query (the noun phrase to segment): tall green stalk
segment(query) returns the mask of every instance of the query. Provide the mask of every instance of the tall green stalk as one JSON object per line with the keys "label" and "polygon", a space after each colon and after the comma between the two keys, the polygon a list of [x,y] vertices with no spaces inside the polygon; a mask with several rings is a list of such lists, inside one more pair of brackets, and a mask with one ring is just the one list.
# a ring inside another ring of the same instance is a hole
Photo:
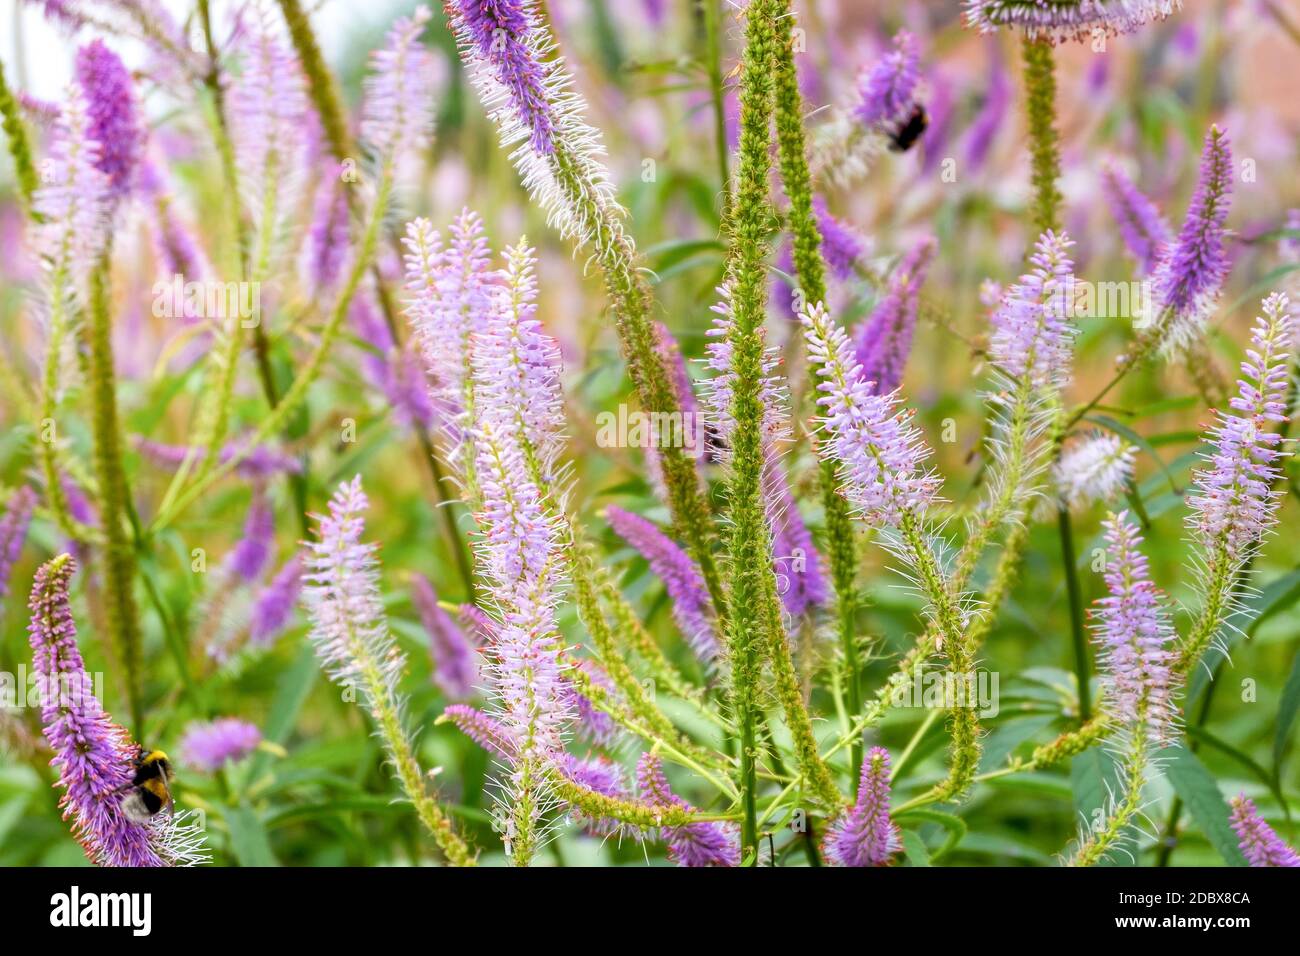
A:
{"label": "tall green stalk", "polygon": [[341,328],[344,317],[374,256],[382,223],[391,197],[393,185],[393,171],[390,165],[381,170],[377,195],[351,269],[321,332],[315,348],[282,398],[238,451],[194,482],[176,497],[170,508],[159,513],[154,522],[154,527],[162,527],[216,483],[234,470],[251,451],[281,431],[291,415],[305,399],[308,390],[321,371]]}
{"label": "tall green stalk", "polygon": [[39,184],[29,134],[19,106],[5,80],[3,65],[0,61],[0,125],[7,137],[20,198],[24,209],[29,216],[33,215],[32,201]]}
{"label": "tall green stalk", "polygon": [[[790,203],[789,224],[793,238],[793,260],[797,280],[805,298],[809,303],[826,302],[826,265],[821,252],[821,236],[812,205],[813,195],[804,128],[803,107],[793,56],[793,23],[789,0],[778,3],[776,24],[775,99],[775,122],[780,173],[785,192]],[[836,602],[836,618],[845,667],[846,702],[851,716],[855,717],[862,712],[863,696],[858,646],[855,631],[857,607],[856,569],[857,561],[853,527],[847,500],[838,493],[834,463],[824,460],[820,467],[820,487],[826,526],[826,545]],[[851,780],[856,788],[862,760],[862,742],[858,740],[851,745]]]}
{"label": "tall green stalk", "polygon": [[768,194],[770,168],[769,125],[773,103],[772,64],[776,56],[773,20],[778,4],[772,0],[755,0],[748,8],[740,81],[740,142],[735,192],[728,229],[733,312],[728,334],[731,353],[733,434],[731,469],[728,477],[727,570],[728,617],[725,625],[731,665],[731,701],[740,735],[740,771],[738,783],[742,802],[742,858],[757,860],[758,842],[756,805],[758,696],[764,650],[765,607],[768,587],[776,588],[772,578],[770,538],[762,496],[761,475],[764,464],[762,425],[765,410],[761,395],[764,349],[761,333],[766,295],[766,259],[773,226]]}
{"label": "tall green stalk", "polygon": [[1025,38],[1022,45],[1027,119],[1031,162],[1033,194],[1032,218],[1035,235],[1060,228],[1060,208],[1062,197],[1057,184],[1060,174],[1059,138],[1055,128],[1056,110],[1055,105],[1054,48],[1049,42]]}
{"label": "tall green stalk", "polygon": [[133,730],[138,739],[143,728],[143,704],[142,641],[134,590],[136,559],[127,523],[134,520],[121,454],[121,436],[117,407],[108,282],[109,263],[107,253],[92,273],[90,281],[88,334],[92,415],[94,443],[93,465],[100,492],[100,507],[105,539],[105,603],[111,643],[123,669]]}
{"label": "tall green stalk", "polygon": [[1083,620],[1084,610],[1077,570],[1070,512],[1062,502],[1058,507],[1058,523],[1062,552],[1062,562],[1066,581],[1071,624],[1071,631],[1074,650],[1079,707],[1079,724],[1086,724],[1091,716],[1090,663],[1087,638]]}

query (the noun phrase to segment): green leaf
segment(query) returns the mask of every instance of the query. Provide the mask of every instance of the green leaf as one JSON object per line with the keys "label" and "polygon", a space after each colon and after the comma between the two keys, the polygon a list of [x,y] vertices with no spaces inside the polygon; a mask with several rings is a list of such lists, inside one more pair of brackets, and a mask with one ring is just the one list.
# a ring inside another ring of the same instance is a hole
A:
{"label": "green leaf", "polygon": [[957,816],[932,809],[918,808],[899,815],[897,821],[919,820],[940,825],[947,831],[948,835],[943,845],[932,856],[932,860],[937,860],[955,848],[967,834],[968,827],[965,821]]}
{"label": "green leaf", "polygon": [[1280,779],[1281,768],[1288,738],[1298,712],[1300,712],[1300,652],[1294,658],[1290,674],[1284,687],[1278,709],[1273,748],[1273,774],[1275,779]]}
{"label": "green leaf", "polygon": [[1269,583],[1251,604],[1253,613],[1253,618],[1246,630],[1248,636],[1253,637],[1262,623],[1282,611],[1290,608],[1300,597],[1300,569],[1297,569]]}
{"label": "green leaf", "polygon": [[1279,784],[1262,765],[1245,753],[1201,727],[1192,726],[1188,728],[1188,734],[1200,742],[1208,745],[1237,761],[1261,782],[1268,787],[1286,811],[1289,819],[1289,806]]}
{"label": "green leaf", "polygon": [[902,839],[904,854],[911,866],[918,867],[931,867],[931,861],[924,841],[915,830],[903,830]]}
{"label": "green leaf", "polygon": [[[304,642],[299,654],[288,672],[281,680],[279,689],[264,727],[263,739],[282,746],[296,723],[298,715],[320,671],[313,648],[309,642]],[[270,757],[265,751],[259,749],[248,763],[245,783],[258,779]]]}
{"label": "green leaf", "polygon": [[1164,765],[1166,775],[1194,821],[1226,862],[1234,866],[1247,866],[1246,860],[1239,849],[1236,836],[1229,823],[1229,809],[1213,777],[1196,756],[1183,746],[1164,749],[1159,756]]}
{"label": "green leaf", "polygon": [[279,865],[271,848],[267,833],[256,813],[247,804],[241,804],[226,815],[226,822],[229,830],[232,852],[241,866],[250,867],[273,867]]}
{"label": "green leaf", "polygon": [[[1247,608],[1246,615],[1249,622],[1244,629],[1245,636],[1252,638],[1263,622],[1291,606],[1300,596],[1300,569],[1297,569],[1267,584],[1259,593],[1245,599]],[[1192,673],[1187,690],[1185,708],[1189,711],[1204,691],[1211,677],[1210,669],[1199,665]],[[1229,627],[1222,630],[1221,638],[1226,650],[1230,652],[1242,638],[1242,629]]]}

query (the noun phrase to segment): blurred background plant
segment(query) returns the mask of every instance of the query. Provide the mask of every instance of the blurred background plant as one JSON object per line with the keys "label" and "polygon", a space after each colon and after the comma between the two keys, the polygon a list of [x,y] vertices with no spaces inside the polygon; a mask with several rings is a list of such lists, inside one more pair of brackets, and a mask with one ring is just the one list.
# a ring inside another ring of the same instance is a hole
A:
{"label": "blurred background plant", "polygon": [[[611,505],[666,526],[669,518],[636,448],[597,446],[597,416],[634,402],[599,275],[530,201],[465,75],[441,10],[422,33],[436,133],[396,170],[387,230],[320,375],[267,450],[285,461],[243,464],[179,509],[168,489],[178,468],[220,467],[185,455],[203,411],[211,327],[184,314],[157,315],[155,284],[174,275],[228,276],[248,241],[213,134],[244,70],[256,4],[165,4],[171,17],[132,18],[130,4],[81,3],[88,22],[69,40],[60,5],[19,2],[0,30],[6,82],[34,139],[37,176],[54,131],[48,102],[63,101],[57,61],[102,34],[132,69],[149,171],[114,227],[111,302],[124,468],[138,522],[133,547],[142,627],[138,740],[179,753],[177,801],[206,812],[209,848],[218,864],[399,865],[432,858],[416,817],[395,797],[383,747],[361,711],[323,679],[294,598],[298,544],[341,480],[365,475],[367,540],[382,542],[382,605],[407,666],[399,679],[420,765],[433,768],[441,804],[485,864],[504,859],[494,827],[493,757],[438,716],[473,683],[450,673],[438,616],[471,599],[462,534],[469,522],[431,459],[434,419],[405,325],[394,338],[377,282],[400,288],[399,223],[421,215],[440,226],[472,207],[498,242],[526,235],[538,255],[538,318],[562,348],[572,511],[665,655],[687,675],[703,671],[674,620],[679,604],[605,513]],[[958,507],[979,495],[990,281],[1011,286],[1035,239],[1018,36],[965,29],[959,2],[796,3],[802,36],[794,57],[805,99],[824,237],[837,230],[828,304],[845,327],[871,315],[888,295],[900,260],[933,236],[902,387]],[[1090,424],[1130,445],[1135,474],[1126,505],[1141,523],[1153,580],[1193,605],[1183,505],[1211,407],[1224,407],[1262,297],[1296,283],[1300,107],[1295,70],[1300,14],[1292,3],[1223,1],[1195,4],[1134,34],[1056,48],[1061,207],[1078,279],[1117,283],[1137,276],[1103,181],[1113,161],[1177,229],[1196,185],[1202,140],[1213,123],[1231,132],[1234,161],[1227,253],[1231,268],[1204,346],[1186,362],[1135,369],[1089,415]],[[608,151],[608,165],[656,298],[656,311],[698,379],[725,263],[724,197],[737,160],[737,74],[744,25],[733,5],[709,0],[548,0],[543,9]],[[1226,660],[1192,672],[1183,717],[1191,750],[1156,783],[1137,862],[1182,865],[1237,863],[1224,801],[1242,791],[1293,846],[1292,808],[1300,778],[1290,741],[1300,702],[1300,516],[1295,464],[1287,464],[1280,528],[1255,561],[1254,617]],[[6,158],[2,190],[0,475],[11,512],[26,485],[42,494],[0,608],[0,672],[30,665],[23,600],[38,564],[69,547],[43,492],[36,410],[45,340],[21,171]],[[1056,521],[1030,523],[1023,568],[980,654],[1001,677],[999,711],[985,721],[980,774],[1077,724],[1080,706],[1071,613]],[[1104,801],[1109,757],[1096,748],[1046,772],[999,777],[977,786],[963,805],[917,810],[906,820],[904,862],[1048,865]],[[305,363],[352,262],[325,262],[335,175],[319,160],[284,196],[277,277],[261,289],[261,326],[247,337],[224,432],[236,442],[264,423],[269,396],[283,396]],[[0,712],[0,864],[69,864],[85,860],[60,821],[37,710]],[[916,37],[928,127],[906,152],[836,140],[859,98],[859,73],[890,53],[899,28]],[[918,636],[917,596],[899,588],[883,549],[864,547],[855,630],[863,636],[863,686],[880,687]],[[406,5],[368,9],[331,0],[305,7],[322,34],[355,139],[368,55]],[[896,806],[923,794],[946,773],[944,724],[924,708],[892,708],[868,741],[889,751]],[[105,708],[125,723],[131,713],[129,681],[108,641],[108,595],[93,533],[74,596],[88,670],[105,674]],[[616,865],[667,861],[665,845],[563,825],[556,827],[538,862]],[[1132,314],[1077,320],[1073,400],[1099,392],[1131,338]],[[81,498],[97,480],[77,470],[94,445],[86,416],[68,415],[60,465],[69,512],[93,530],[102,520]],[[1080,600],[1086,605],[1106,590],[1092,563],[1103,546],[1103,505],[1079,503],[1073,517]],[[781,348],[799,400],[799,328],[790,318],[780,236],[767,340]],[[306,109],[274,142],[327,158],[333,134]],[[824,529],[812,458],[805,451],[790,468],[796,495],[816,536]],[[804,680],[827,682],[838,667],[833,637],[799,654]],[[785,824],[772,837],[777,863],[805,863],[804,833]],[[222,735],[196,733],[195,723],[234,718],[253,729]],[[80,409],[90,384],[71,374],[63,402]],[[835,721],[832,696],[816,690],[813,709]],[[579,634],[571,602],[559,608],[562,632]],[[225,81],[211,82],[209,49],[219,50]],[[709,790],[681,795],[707,812]],[[639,754],[614,751],[630,771]]]}

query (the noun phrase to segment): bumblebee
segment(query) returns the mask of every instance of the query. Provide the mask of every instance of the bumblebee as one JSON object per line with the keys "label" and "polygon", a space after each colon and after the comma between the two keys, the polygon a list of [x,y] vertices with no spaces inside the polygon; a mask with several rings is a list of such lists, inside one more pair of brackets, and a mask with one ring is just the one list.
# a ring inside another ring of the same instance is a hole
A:
{"label": "bumblebee", "polygon": [[923,106],[917,105],[908,119],[893,132],[889,134],[890,144],[890,150],[897,152],[904,152],[911,148],[921,137],[925,132],[928,126],[928,116]]}
{"label": "bumblebee", "polygon": [[122,789],[125,794],[120,805],[125,817],[136,823],[145,823],[165,808],[170,811],[173,803],[169,785],[174,776],[169,759],[165,753],[158,750],[146,751],[142,747],[134,762],[135,772],[131,783]]}

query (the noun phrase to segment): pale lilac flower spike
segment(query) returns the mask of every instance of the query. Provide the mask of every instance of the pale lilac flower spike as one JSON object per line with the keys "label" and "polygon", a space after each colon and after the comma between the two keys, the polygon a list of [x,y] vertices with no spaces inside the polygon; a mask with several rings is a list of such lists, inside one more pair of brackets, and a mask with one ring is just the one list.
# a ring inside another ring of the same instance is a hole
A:
{"label": "pale lilac flower spike", "polygon": [[[734,867],[740,864],[740,848],[734,828],[714,821],[679,827],[663,827],[662,834],[671,860],[682,867]],[[636,773],[640,798],[646,803],[660,807],[678,807],[689,810],[694,808],[673,793],[663,772],[661,761],[655,754],[647,752],[638,761]]]}
{"label": "pale lilac flower spike", "polygon": [[85,95],[78,86],[73,85],[62,110],[50,147],[50,167],[43,184],[34,197],[35,209],[43,219],[38,231],[37,251],[52,260],[56,268],[62,267],[76,280],[89,275],[105,246],[107,235],[105,224],[109,211],[110,179],[98,167],[101,146],[90,134],[91,121]]}
{"label": "pale lilac flower spike", "polygon": [[868,521],[896,525],[906,513],[923,511],[934,501],[938,490],[938,478],[922,466],[929,452],[918,430],[910,424],[910,411],[898,409],[898,396],[873,394],[862,378],[850,343],[843,330],[833,323],[820,302],[807,306],[801,316],[811,360],[820,378],[818,404],[825,413],[818,419],[828,438],[819,445],[821,454],[838,462],[846,495]]}
{"label": "pale lilac flower spike", "polygon": [[1189,499],[1189,526],[1210,548],[1220,541],[1231,560],[1242,561],[1249,555],[1275,522],[1279,493],[1273,487],[1281,468],[1280,459],[1286,455],[1281,434],[1271,428],[1287,420],[1287,399],[1289,359],[1297,344],[1298,322],[1285,293],[1275,293],[1266,298],[1252,333],[1252,346],[1241,366],[1243,377],[1238,380],[1238,393],[1230,401],[1231,413],[1218,412],[1218,423],[1208,434],[1214,448],[1206,458],[1208,464],[1195,473],[1196,494]]}
{"label": "pale lilac flower spike", "polygon": [[179,747],[181,763],[188,767],[194,767],[207,772],[215,772],[226,764],[240,760],[254,751],[262,740],[261,731],[254,725],[235,718],[223,718],[205,723],[192,723],[187,726]]}
{"label": "pale lilac flower spike", "polygon": [[1172,231],[1153,202],[1139,190],[1117,164],[1110,162],[1103,165],[1101,172],[1101,186],[1112,215],[1115,219],[1128,252],[1136,262],[1138,275],[1149,275],[1158,263],[1166,245],[1172,237]]}
{"label": "pale lilac flower spike", "polygon": [[899,829],[890,818],[890,759],[887,750],[874,746],[863,761],[857,799],[854,806],[836,820],[828,830],[823,843],[823,852],[832,865],[847,867],[879,867],[888,865],[901,846]]}
{"label": "pale lilac flower spike", "polygon": [[1300,867],[1300,855],[1283,841],[1276,833],[1260,816],[1254,803],[1244,793],[1232,798],[1230,822],[1239,840],[1240,849],[1252,867]]}
{"label": "pale lilac flower spike", "polygon": [[1149,22],[1166,18],[1182,6],[1181,0],[964,0],[967,25],[986,33],[1002,27],[1020,28],[1029,39],[1045,39],[1053,42],[1088,39],[1098,30],[1106,34],[1130,33]]}
{"label": "pale lilac flower spike", "polygon": [[1033,268],[1005,293],[991,317],[993,328],[988,352],[993,363],[1014,381],[1028,374],[1035,387],[1063,386],[1069,370],[1071,331],[1067,320],[1069,300],[1073,286],[1073,264],[1068,252],[1072,242],[1065,233],[1056,234],[1049,230],[1040,237],[1030,261]]}
{"label": "pale lilac flower spike", "polygon": [[427,6],[418,6],[410,16],[398,19],[389,30],[384,46],[371,53],[371,72],[366,78],[360,131],[363,142],[381,162],[400,162],[403,157],[424,147],[433,123],[434,89],[437,73],[431,52],[421,44],[420,37],[433,15]]}
{"label": "pale lilac flower spike", "polygon": [[1108,595],[1098,600],[1092,614],[1096,642],[1100,648],[1100,662],[1107,688],[1106,700],[1116,719],[1129,726],[1143,721],[1143,731],[1159,745],[1173,739],[1176,710],[1173,700],[1175,681],[1171,668],[1175,656],[1171,649],[1175,634],[1162,593],[1151,581],[1147,559],[1140,549],[1142,538],[1135,524],[1129,521],[1125,511],[1104,521],[1107,555],[1104,574]]}
{"label": "pale lilac flower spike", "polygon": [[606,510],[606,517],[612,529],[647,560],[653,573],[662,581],[668,594],[672,613],[678,627],[702,663],[708,664],[716,658],[719,651],[719,641],[704,580],[692,558],[653,524],[640,516],[611,505]]}

